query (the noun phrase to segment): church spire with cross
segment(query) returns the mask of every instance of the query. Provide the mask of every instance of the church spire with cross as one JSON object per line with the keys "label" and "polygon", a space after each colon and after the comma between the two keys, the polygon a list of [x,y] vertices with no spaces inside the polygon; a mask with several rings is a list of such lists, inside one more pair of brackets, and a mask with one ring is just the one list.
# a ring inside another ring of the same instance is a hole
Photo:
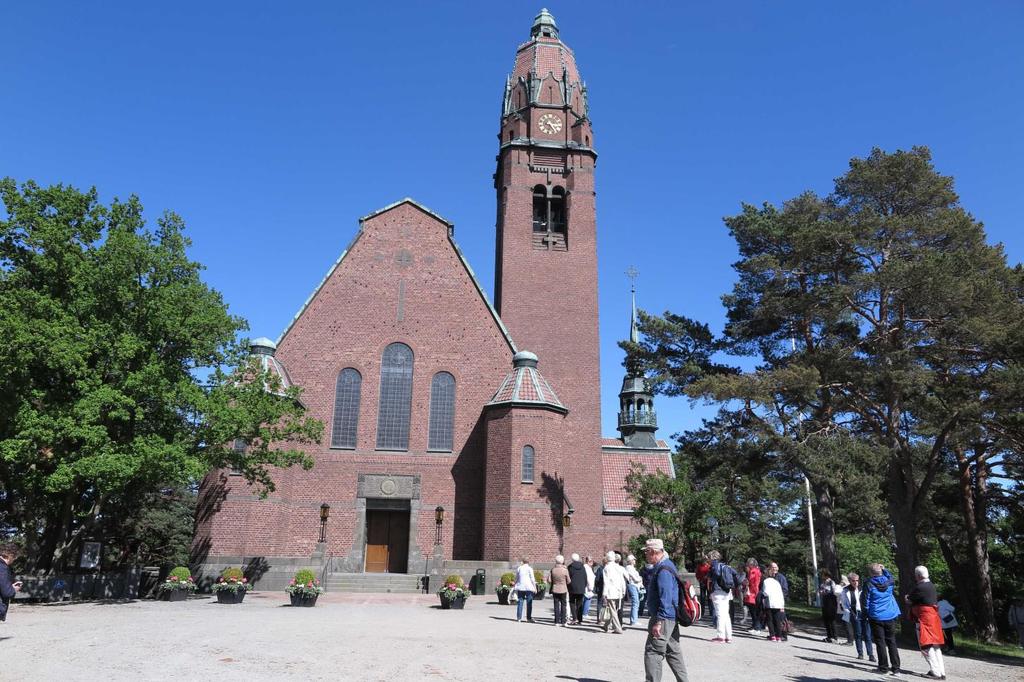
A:
{"label": "church spire with cross", "polygon": [[[653,395],[642,372],[628,365],[626,373],[619,395],[620,407],[618,418],[618,428],[625,446],[640,448],[658,448],[655,436],[657,429],[657,419],[653,404]],[[625,274],[631,281],[631,310],[629,340],[633,343],[639,343],[636,309],[636,280],[640,272],[631,265]]]}

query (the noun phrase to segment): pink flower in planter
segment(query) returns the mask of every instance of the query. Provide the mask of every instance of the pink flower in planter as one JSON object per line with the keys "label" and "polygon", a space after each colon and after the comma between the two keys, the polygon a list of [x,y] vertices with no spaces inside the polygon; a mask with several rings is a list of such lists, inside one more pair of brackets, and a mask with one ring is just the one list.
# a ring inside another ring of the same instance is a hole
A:
{"label": "pink flower in planter", "polygon": [[242,579],[242,583],[248,583],[248,579],[243,577]]}
{"label": "pink flower in planter", "polygon": [[309,587],[313,587],[313,582],[311,581],[309,582],[308,582],[306,586]]}
{"label": "pink flower in planter", "polygon": [[171,581],[176,582],[180,579],[176,576],[171,576],[170,579]]}
{"label": "pink flower in planter", "polygon": [[296,580],[295,579],[291,579],[290,584],[294,586],[296,584]]}
{"label": "pink flower in planter", "polygon": [[223,577],[221,577],[217,579],[219,583],[223,583],[224,581]]}

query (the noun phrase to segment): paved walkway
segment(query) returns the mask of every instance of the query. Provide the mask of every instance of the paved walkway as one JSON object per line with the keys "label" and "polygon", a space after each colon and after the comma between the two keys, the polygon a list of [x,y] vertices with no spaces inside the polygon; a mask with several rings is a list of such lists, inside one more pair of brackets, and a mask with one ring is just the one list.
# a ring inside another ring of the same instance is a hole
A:
{"label": "paved walkway", "polygon": [[[551,599],[536,604],[535,624],[515,623],[515,606],[499,606],[493,596],[471,598],[464,611],[441,611],[434,595],[325,595],[314,609],[290,608],[283,593],[251,593],[241,605],[226,607],[205,596],[180,603],[152,602],[13,605],[7,623],[0,625],[0,679],[7,680],[311,680],[555,680],[604,681],[643,680],[644,629],[630,627],[623,635],[605,634],[594,627],[556,628],[550,623]],[[737,630],[733,644],[712,644],[713,630],[705,624],[685,629],[683,647],[691,681],[788,680],[802,682],[825,680],[879,680],[868,665],[852,657],[852,647],[824,644],[818,635],[795,633],[787,644],[771,643]],[[1024,667],[949,657],[946,670],[950,680],[1006,681],[1024,680]],[[928,669],[918,651],[902,650],[904,668],[920,675]],[[924,679],[908,672],[903,679]]]}

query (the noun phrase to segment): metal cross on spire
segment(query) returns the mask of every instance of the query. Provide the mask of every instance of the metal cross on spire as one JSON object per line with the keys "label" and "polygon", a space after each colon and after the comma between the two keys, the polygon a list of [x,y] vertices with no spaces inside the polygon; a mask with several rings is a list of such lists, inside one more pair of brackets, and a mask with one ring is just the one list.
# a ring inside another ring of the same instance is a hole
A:
{"label": "metal cross on spire", "polygon": [[632,265],[625,272],[626,276],[630,279],[631,285],[631,292],[632,302],[631,309],[630,332],[629,340],[634,343],[639,343],[639,338],[636,321],[636,310],[635,297],[636,287],[635,282],[640,272]]}

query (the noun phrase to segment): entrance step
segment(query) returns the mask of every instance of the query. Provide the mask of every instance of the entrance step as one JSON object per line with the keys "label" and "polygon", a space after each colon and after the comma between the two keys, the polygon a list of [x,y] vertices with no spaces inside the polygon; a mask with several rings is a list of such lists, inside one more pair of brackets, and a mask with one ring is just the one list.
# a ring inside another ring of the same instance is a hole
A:
{"label": "entrance step", "polygon": [[410,594],[422,592],[423,576],[414,574],[376,573],[327,573],[322,584],[327,592],[356,593],[405,593]]}

